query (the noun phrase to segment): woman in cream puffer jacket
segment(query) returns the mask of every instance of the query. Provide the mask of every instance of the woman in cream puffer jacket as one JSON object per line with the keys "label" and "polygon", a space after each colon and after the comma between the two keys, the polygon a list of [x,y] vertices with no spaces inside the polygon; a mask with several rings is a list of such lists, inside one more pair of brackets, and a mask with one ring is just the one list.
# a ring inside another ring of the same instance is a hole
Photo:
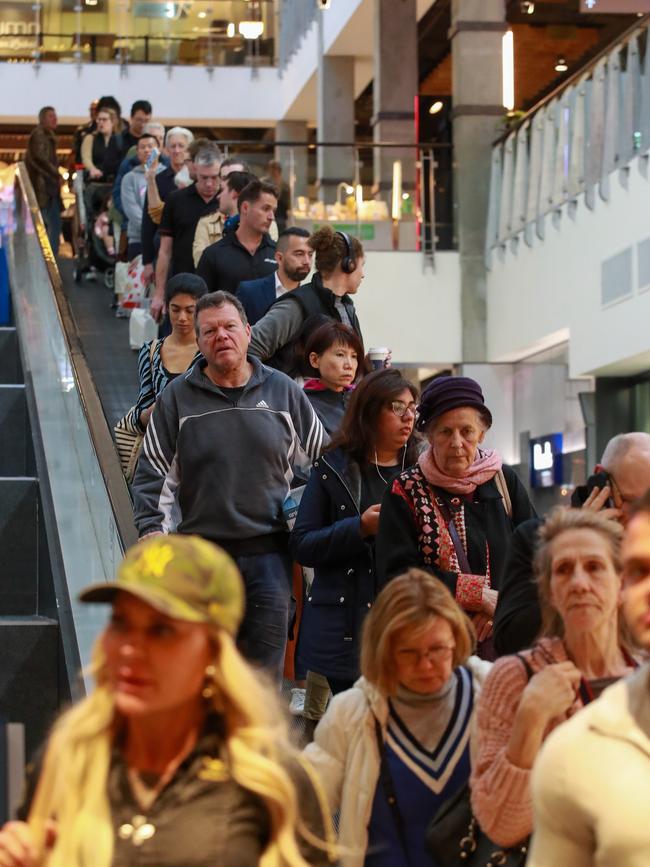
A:
{"label": "woman in cream puffer jacket", "polygon": [[[378,597],[365,623],[361,661],[362,676],[352,688],[335,696],[315,732],[315,741],[306,747],[305,754],[319,774],[333,811],[340,811],[341,867],[393,867],[431,865],[431,857],[425,850],[426,826],[443,802],[468,782],[470,767],[469,741],[476,699],[491,664],[469,655],[474,643],[473,627],[441,582],[422,570],[412,569],[390,582]],[[399,814],[388,804],[381,767],[381,752],[389,770]]]}

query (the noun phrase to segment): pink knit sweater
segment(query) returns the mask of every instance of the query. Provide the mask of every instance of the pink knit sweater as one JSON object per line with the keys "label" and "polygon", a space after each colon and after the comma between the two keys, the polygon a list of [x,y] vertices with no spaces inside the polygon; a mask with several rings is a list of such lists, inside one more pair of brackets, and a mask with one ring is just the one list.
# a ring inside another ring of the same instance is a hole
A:
{"label": "pink knit sweater", "polygon": [[[478,703],[476,722],[476,738],[471,778],[472,808],[483,831],[498,845],[506,847],[514,845],[532,832],[533,822],[530,783],[531,771],[514,766],[505,756],[520,699],[529,679],[521,660],[514,656],[507,656],[497,660],[485,681]],[[542,639],[537,647],[521,653],[536,673],[550,663],[544,657],[560,662],[567,661],[567,654],[560,639]],[[578,700],[566,715],[565,720],[583,705]],[[564,719],[557,719],[545,731],[544,738]]]}

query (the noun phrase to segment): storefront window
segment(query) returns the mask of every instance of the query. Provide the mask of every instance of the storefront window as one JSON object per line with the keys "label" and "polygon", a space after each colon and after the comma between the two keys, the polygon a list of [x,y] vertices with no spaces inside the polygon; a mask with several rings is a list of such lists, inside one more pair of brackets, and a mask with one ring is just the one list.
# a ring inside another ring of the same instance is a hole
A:
{"label": "storefront window", "polygon": [[13,0],[0,3],[0,62],[56,62],[105,63],[120,62],[203,65],[271,65],[275,58],[275,0],[186,0],[182,2],[159,2],[155,0],[45,0],[35,3],[30,0]]}

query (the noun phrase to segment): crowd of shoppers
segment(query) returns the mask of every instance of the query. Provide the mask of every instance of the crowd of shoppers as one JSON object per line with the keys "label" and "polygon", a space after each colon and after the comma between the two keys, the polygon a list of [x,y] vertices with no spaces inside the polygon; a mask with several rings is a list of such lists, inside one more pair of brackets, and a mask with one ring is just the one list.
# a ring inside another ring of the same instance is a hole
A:
{"label": "crowd of shoppers", "polygon": [[[479,383],[469,377],[436,375],[422,392],[391,365],[370,373],[354,302],[364,274],[364,250],[358,239],[326,226],[311,234],[287,225],[281,167],[271,162],[264,180],[186,129],[159,130],[147,102],[134,103],[128,127],[120,128],[119,110],[102,98],[78,142],[90,178],[119,178],[130,249],[139,243],[155,285],[151,309],[168,320],[159,337],[139,351],[140,393],[129,421],[145,438],[131,489],[140,541],[126,556],[115,582],[84,591],[83,601],[112,603],[112,619],[98,642],[94,665],[97,690],[58,720],[32,777],[20,818],[0,831],[0,867],[131,865],[135,846],[152,864],[298,865],[335,863],[348,867],[448,867],[435,854],[440,815],[459,848],[487,839],[493,863],[526,863],[535,867],[640,867],[648,862],[649,834],[643,811],[650,795],[650,434],[628,433],[614,438],[572,506],[538,518],[520,479],[486,443],[493,420]],[[292,627],[295,633],[295,672],[306,685],[304,712],[319,704],[303,755],[292,746],[279,707],[278,690]],[[31,168],[45,217],[56,198],[51,147],[57,115],[48,107],[33,134]],[[450,804],[466,807],[459,824]]]}

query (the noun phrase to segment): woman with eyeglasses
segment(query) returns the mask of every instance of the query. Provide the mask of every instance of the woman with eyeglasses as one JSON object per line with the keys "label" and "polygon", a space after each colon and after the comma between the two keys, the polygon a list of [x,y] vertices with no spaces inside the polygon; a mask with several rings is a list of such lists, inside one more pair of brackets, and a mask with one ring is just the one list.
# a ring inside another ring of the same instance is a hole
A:
{"label": "woman with eyeglasses", "polygon": [[93,181],[107,181],[111,179],[104,176],[104,158],[109,145],[115,134],[118,123],[117,115],[112,108],[100,108],[97,113],[95,120],[96,130],[92,133],[85,136],[81,146],[81,158],[89,179]]}
{"label": "woman with eyeglasses", "polygon": [[377,569],[382,584],[413,565],[429,570],[445,583],[460,606],[472,616],[479,641],[479,655],[494,659],[492,636],[493,619],[510,539],[515,528],[524,521],[535,516],[535,511],[521,482],[514,471],[503,464],[500,454],[481,446],[492,423],[492,416],[485,403],[480,385],[468,377],[442,376],[433,380],[425,390],[418,408],[417,429],[425,434],[430,446],[419,456],[418,463],[397,478],[383,501],[377,543]]}
{"label": "woman with eyeglasses", "polygon": [[377,531],[382,496],[397,475],[417,458],[417,440],[413,435],[417,390],[395,369],[384,369],[370,374],[361,381],[352,394],[340,427],[327,452],[315,462],[299,508],[291,539],[292,556],[300,565],[314,568],[314,579],[305,600],[298,641],[297,667],[325,676],[333,693],[348,689],[359,675],[359,642],[362,623],[373,603],[377,592],[374,562],[374,538]]}
{"label": "woman with eyeglasses", "polygon": [[361,656],[362,677],[347,691],[335,697],[316,729],[314,741],[306,747],[305,755],[315,768],[325,788],[332,812],[339,811],[339,838],[342,867],[432,867],[431,855],[425,850],[425,833],[428,823],[445,801],[467,783],[470,772],[469,740],[476,699],[491,665],[471,655],[476,640],[473,626],[442,583],[425,571],[412,568],[383,588],[364,623]]}

